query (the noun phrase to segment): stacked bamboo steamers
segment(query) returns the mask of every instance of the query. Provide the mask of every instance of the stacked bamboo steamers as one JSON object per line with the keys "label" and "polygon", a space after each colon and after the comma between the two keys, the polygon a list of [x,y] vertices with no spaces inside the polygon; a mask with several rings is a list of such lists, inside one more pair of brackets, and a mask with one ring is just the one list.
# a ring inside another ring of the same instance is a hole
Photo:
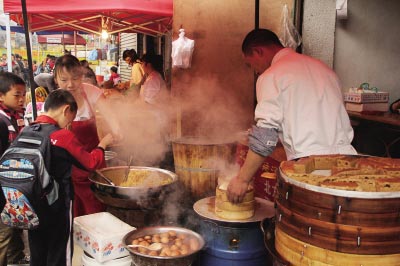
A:
{"label": "stacked bamboo steamers", "polygon": [[251,188],[248,189],[242,202],[238,204],[233,204],[228,200],[227,193],[227,188],[228,182],[224,181],[216,188],[215,209],[215,214],[219,217],[229,220],[243,220],[248,219],[254,216],[255,210],[255,203],[254,190]]}
{"label": "stacked bamboo steamers", "polygon": [[400,159],[359,156],[333,155],[320,155],[300,159],[296,161],[288,161],[281,163],[278,175],[278,193],[276,201],[276,214],[275,247],[278,253],[292,265],[361,266],[374,266],[381,265],[400,266]]}

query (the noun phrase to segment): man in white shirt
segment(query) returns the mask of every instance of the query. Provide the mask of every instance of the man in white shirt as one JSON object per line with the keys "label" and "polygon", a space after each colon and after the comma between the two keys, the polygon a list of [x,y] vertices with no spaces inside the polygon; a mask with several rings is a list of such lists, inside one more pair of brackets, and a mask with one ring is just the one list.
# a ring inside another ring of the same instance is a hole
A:
{"label": "man in white shirt", "polygon": [[344,106],[340,82],[335,72],[321,62],[308,56],[297,53],[289,48],[284,48],[275,34],[267,29],[256,29],[247,34],[243,42],[242,49],[245,63],[251,67],[259,76],[256,83],[257,105],[255,111],[255,123],[249,136],[249,151],[245,161],[237,176],[232,179],[228,187],[228,197],[231,202],[236,203],[241,202],[254,174],[267,156],[274,150],[279,139],[283,144],[288,160],[294,159],[311,155],[324,154],[357,154],[351,144],[353,133],[349,118]]}

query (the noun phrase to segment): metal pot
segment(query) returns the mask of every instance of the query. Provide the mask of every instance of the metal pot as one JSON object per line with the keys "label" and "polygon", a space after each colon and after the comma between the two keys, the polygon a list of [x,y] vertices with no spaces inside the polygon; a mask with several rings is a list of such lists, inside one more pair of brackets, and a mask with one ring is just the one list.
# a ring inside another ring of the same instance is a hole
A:
{"label": "metal pot", "polygon": [[104,180],[98,173],[94,172],[89,176],[89,180],[93,182],[92,189],[96,197],[103,203],[107,205],[119,208],[132,209],[153,209],[161,206],[165,196],[174,189],[177,181],[177,175],[172,172],[163,169],[148,167],[131,166],[129,170],[130,172],[147,170],[151,172],[151,174],[157,174],[157,178],[168,178],[172,179],[171,183],[154,186],[136,186],[126,187],[118,186],[124,181],[127,168],[127,166],[119,166],[115,167],[111,167],[100,169],[99,172],[111,180],[116,186],[111,185]]}
{"label": "metal pot", "polygon": [[264,245],[264,241],[262,233],[259,227],[260,222],[266,217],[269,219],[274,216],[275,210],[272,202],[256,197],[255,212],[253,217],[242,220],[230,220],[222,218],[216,215],[214,210],[215,202],[215,196],[198,200],[193,206],[194,211],[199,215],[199,231],[205,239],[206,243],[206,247],[200,253],[200,266],[218,266],[222,265],[239,266],[243,265],[250,266],[260,266],[269,265],[270,258]]}
{"label": "metal pot", "polygon": [[[199,251],[204,247],[205,243],[203,237],[191,230],[184,228],[180,227],[168,226],[156,226],[154,227],[145,227],[131,232],[124,236],[122,242],[131,255],[133,264],[135,266],[191,266],[197,257]],[[142,254],[131,249],[127,245],[131,244],[134,239],[145,236],[164,233],[171,230],[175,231],[178,234],[184,234],[191,237],[195,238],[199,244],[198,249],[189,254],[173,257],[151,256]]]}
{"label": "metal pot", "polygon": [[269,253],[272,259],[273,263],[274,266],[290,266],[290,263],[288,262],[280,256],[280,254],[276,251],[275,246],[275,217],[271,218],[266,218],[260,222],[260,226],[262,233],[263,231],[264,238],[264,242],[265,246]]}

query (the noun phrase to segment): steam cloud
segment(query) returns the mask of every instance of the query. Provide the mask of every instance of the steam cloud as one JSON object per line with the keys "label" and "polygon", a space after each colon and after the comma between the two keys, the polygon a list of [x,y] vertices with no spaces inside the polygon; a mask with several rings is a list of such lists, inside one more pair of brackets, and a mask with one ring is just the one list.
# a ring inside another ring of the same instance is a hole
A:
{"label": "steam cloud", "polygon": [[[174,85],[177,91],[173,91],[170,104],[159,109],[155,110],[153,106],[131,101],[126,101],[113,102],[108,112],[102,115],[108,127],[116,121],[123,136],[118,152],[120,158],[133,155],[133,165],[152,166],[158,167],[158,164],[169,148],[169,142],[182,138],[189,137],[196,139],[197,144],[216,144],[233,143],[240,140],[243,136],[243,132],[250,126],[252,119],[252,110],[249,112],[248,100],[239,97],[235,97],[230,88],[223,87],[217,79],[212,77],[208,78],[191,78],[179,85]],[[180,189],[176,189],[168,195],[162,210],[163,219],[172,223],[176,223],[181,215],[185,192]],[[227,161],[216,156],[207,159],[209,164],[213,166],[226,181],[238,174],[239,166],[233,161]],[[177,120],[181,119],[181,131],[177,130],[180,124]],[[111,130],[106,126],[104,131]]]}

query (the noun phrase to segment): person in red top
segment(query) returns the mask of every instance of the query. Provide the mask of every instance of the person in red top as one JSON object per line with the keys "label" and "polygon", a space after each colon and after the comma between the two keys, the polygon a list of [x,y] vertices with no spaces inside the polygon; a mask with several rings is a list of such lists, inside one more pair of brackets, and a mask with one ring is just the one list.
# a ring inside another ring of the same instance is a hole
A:
{"label": "person in red top", "polygon": [[120,76],[117,72],[118,72],[118,68],[116,66],[112,66],[110,69],[110,73],[111,73],[109,80],[113,81],[113,85],[116,85],[121,81]]}
{"label": "person in red top", "polygon": [[[102,91],[97,87],[83,82],[83,76],[82,67],[78,59],[72,55],[63,55],[57,59],[54,72],[54,77],[60,89],[68,90],[74,97],[78,106],[77,114],[71,125],[71,130],[85,147],[85,151],[90,151],[98,145],[99,141],[96,124],[96,111],[99,111],[99,114],[106,114],[112,112],[112,110],[106,110],[108,107]],[[73,167],[72,176],[75,194],[73,215],[75,217],[105,211],[107,207],[98,200],[91,189],[92,182],[88,179],[89,175],[88,171],[81,169],[77,167]],[[111,128],[116,128],[116,126],[109,124]],[[105,115],[105,120],[108,118]],[[107,166],[104,163],[103,167]],[[112,123],[113,121],[107,120]]]}
{"label": "person in red top", "polygon": [[29,242],[31,254],[30,266],[62,266],[71,265],[72,251],[72,245],[67,245],[72,243],[71,233],[72,221],[72,202],[74,195],[71,176],[72,172],[72,166],[91,171],[101,167],[104,163],[104,149],[114,141],[113,136],[109,134],[102,138],[96,147],[89,152],[85,148],[79,141],[75,134],[66,128],[73,122],[78,110],[78,105],[71,93],[68,90],[58,89],[49,94],[45,102],[44,107],[45,113],[37,118],[31,127],[39,127],[44,124],[52,124],[57,126],[61,129],[55,131],[50,134],[50,139],[52,144],[51,153],[51,165],[49,171],[50,174],[59,185],[59,197],[56,202],[49,206],[47,213],[41,220],[38,230],[28,230]]}

